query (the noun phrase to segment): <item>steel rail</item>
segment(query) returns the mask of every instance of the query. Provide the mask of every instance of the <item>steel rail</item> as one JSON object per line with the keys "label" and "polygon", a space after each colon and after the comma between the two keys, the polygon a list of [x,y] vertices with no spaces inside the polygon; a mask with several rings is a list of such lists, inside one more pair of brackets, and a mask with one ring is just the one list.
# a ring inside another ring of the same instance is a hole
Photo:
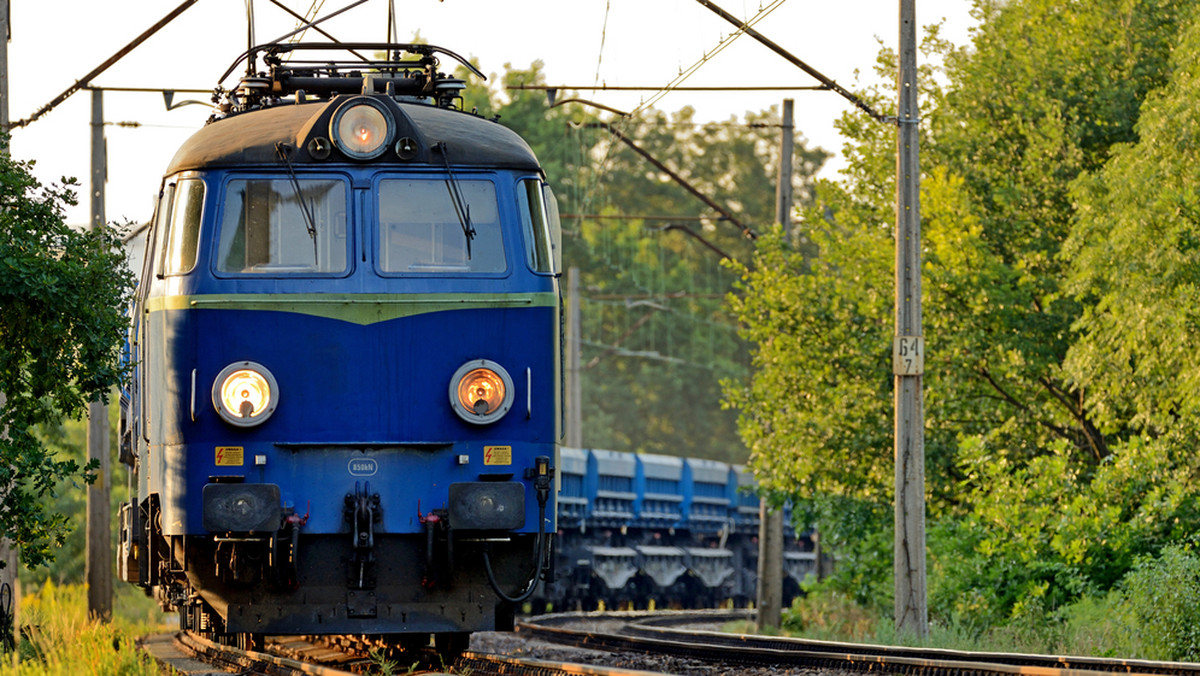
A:
{"label": "steel rail", "polygon": [[222,645],[188,632],[180,632],[176,637],[176,643],[185,652],[191,653],[195,658],[215,664],[238,668],[241,674],[269,674],[273,676],[288,676],[292,674],[314,676],[353,676],[352,672],[330,667],[300,661],[256,651],[246,651],[230,646]]}
{"label": "steel rail", "polygon": [[[687,623],[687,614],[674,614],[660,618],[642,614],[634,616],[560,614],[532,619],[517,625],[521,634],[544,641],[612,651],[633,651],[704,659],[734,665],[830,668],[865,671],[886,670],[907,673],[1046,676],[1095,676],[1099,674],[1175,674],[1193,676],[1200,674],[1200,664],[1006,653],[982,653],[935,649],[884,646],[731,634],[712,631],[691,631],[655,625]],[[569,628],[571,622],[623,618],[628,622],[617,634]],[[693,619],[696,623],[722,621],[716,614],[696,614]]]}
{"label": "steel rail", "polygon": [[760,646],[783,650],[822,650],[828,652],[852,652],[865,655],[893,656],[915,659],[927,659],[931,657],[941,660],[970,663],[992,663],[1022,667],[1080,671],[1088,673],[1114,673],[1171,674],[1200,675],[1200,663],[1165,662],[1080,656],[1063,656],[1036,654],[961,651],[957,650],[874,645],[760,636],[748,636],[709,631],[683,630],[655,625],[654,620],[629,625],[622,633],[680,641],[696,641],[724,645],[755,648]]}
{"label": "steel rail", "polygon": [[[298,676],[349,676],[356,673],[335,667],[258,651],[247,651],[215,642],[190,632],[179,632],[173,636],[177,650],[193,658],[223,669],[233,669],[241,675]],[[660,672],[574,663],[569,663],[480,652],[467,651],[450,666],[454,673],[468,673],[478,676],[669,676]],[[341,636],[311,637],[301,641],[309,648],[316,648],[327,653],[344,653],[351,656],[365,652],[373,646],[361,637]],[[431,673],[444,674],[442,670],[432,666],[440,662],[432,650],[423,649],[411,654],[416,661],[409,673],[420,674]],[[283,652],[303,656],[295,646],[287,646]],[[314,638],[325,639],[313,643]]]}
{"label": "steel rail", "polygon": [[508,676],[669,676],[659,672],[573,663],[564,663],[528,658],[520,658],[488,653],[466,652],[455,664],[456,669],[478,676],[486,674],[501,674]]}

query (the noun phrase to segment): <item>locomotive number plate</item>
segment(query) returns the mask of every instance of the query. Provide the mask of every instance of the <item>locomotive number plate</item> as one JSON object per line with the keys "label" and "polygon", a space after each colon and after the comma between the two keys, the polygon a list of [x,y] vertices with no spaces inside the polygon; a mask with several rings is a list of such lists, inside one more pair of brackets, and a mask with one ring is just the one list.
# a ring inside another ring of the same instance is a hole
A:
{"label": "locomotive number plate", "polygon": [[365,477],[374,476],[378,470],[378,464],[376,460],[371,458],[359,458],[348,461],[348,472],[354,476]]}
{"label": "locomotive number plate", "polygon": [[218,466],[242,466],[244,463],[244,447],[220,446],[215,448],[215,464]]}
{"label": "locomotive number plate", "polygon": [[484,446],[484,461],[485,465],[512,465],[512,451],[511,446]]}

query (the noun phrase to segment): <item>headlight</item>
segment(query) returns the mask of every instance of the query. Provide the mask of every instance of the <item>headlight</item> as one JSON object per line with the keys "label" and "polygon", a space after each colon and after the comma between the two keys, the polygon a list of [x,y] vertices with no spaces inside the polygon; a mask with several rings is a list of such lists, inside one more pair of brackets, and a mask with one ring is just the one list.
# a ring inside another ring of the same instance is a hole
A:
{"label": "headlight", "polygon": [[253,362],[244,361],[230,364],[219,373],[214,383],[212,394],[214,405],[220,417],[231,424],[241,427],[248,427],[260,424],[270,417],[278,405],[278,388],[277,383],[271,372],[261,365]]}
{"label": "headlight", "polygon": [[340,106],[332,118],[330,134],[338,148],[346,155],[353,159],[368,160],[380,156],[389,146],[395,131],[391,117],[382,104],[374,99],[363,97],[358,97],[348,101]]}
{"label": "headlight", "polygon": [[469,362],[461,366],[451,378],[449,393],[451,404],[458,416],[468,422],[475,424],[489,424],[502,418],[512,406],[514,395],[512,380],[507,372],[497,363],[483,359]]}

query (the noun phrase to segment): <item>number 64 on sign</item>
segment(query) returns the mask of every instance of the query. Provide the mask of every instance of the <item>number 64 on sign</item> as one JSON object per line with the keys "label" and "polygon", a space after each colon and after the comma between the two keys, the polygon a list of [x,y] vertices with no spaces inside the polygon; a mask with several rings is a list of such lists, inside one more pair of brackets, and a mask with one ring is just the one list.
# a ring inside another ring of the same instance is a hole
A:
{"label": "number 64 on sign", "polygon": [[924,357],[925,351],[924,340],[922,336],[895,336],[893,350],[893,371],[895,375],[921,375],[924,371]]}

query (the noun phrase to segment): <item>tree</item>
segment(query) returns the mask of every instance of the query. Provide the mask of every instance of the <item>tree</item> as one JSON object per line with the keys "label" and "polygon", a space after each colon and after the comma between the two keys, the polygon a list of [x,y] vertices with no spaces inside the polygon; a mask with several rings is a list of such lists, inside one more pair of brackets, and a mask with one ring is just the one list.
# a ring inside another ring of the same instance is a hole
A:
{"label": "tree", "polygon": [[[735,414],[720,410],[720,379],[743,380],[747,371],[747,356],[722,299],[734,280],[715,252],[677,227],[665,230],[666,225],[684,226],[734,257],[748,259],[754,246],[736,226],[719,220],[710,208],[602,127],[593,109],[574,104],[550,108],[542,91],[506,89],[516,84],[545,85],[539,62],[527,70],[508,70],[499,80],[505,91],[487,90],[473,83],[466,93],[469,106],[519,132],[534,148],[558,197],[564,218],[565,261],[582,270],[584,322],[583,386],[584,444],[594,447],[704,457],[742,463],[746,454],[736,432]],[[716,124],[696,123],[694,110],[686,108],[672,115],[650,109],[634,120],[611,120],[614,128],[752,227],[765,230],[774,219],[774,168],[778,162],[779,111],[771,110]],[[828,155],[797,143],[794,174],[798,204],[812,197],[812,177]],[[573,97],[560,91],[560,100]]]}
{"label": "tree", "polygon": [[951,55],[946,66],[952,83],[930,124],[932,166],[944,166],[948,180],[957,182],[978,230],[966,244],[976,255],[975,263],[962,267],[931,261],[931,311],[940,351],[949,374],[939,396],[949,407],[950,418],[981,420],[982,424],[962,431],[989,436],[994,445],[1026,458],[1044,454],[1051,441],[1069,442],[1083,465],[1094,466],[1110,453],[1110,440],[1098,427],[1094,412],[1061,368],[1082,306],[1062,290],[1066,272],[1061,252],[1073,220],[1072,180],[1103,165],[1113,145],[1134,139],[1140,101],[1169,77],[1168,58],[1186,3],[1175,0],[1111,0],[1067,6],[1048,0],[1005,3],[988,0],[976,3],[983,22],[972,51]]}
{"label": "tree", "polygon": [[1072,292],[1092,302],[1077,323],[1082,333],[1069,352],[1067,371],[1087,388],[1086,404],[1096,412],[1106,432],[1126,430],[1162,439],[1191,455],[1200,436],[1200,361],[1193,336],[1200,323],[1200,189],[1200,117],[1193,100],[1200,78],[1200,25],[1193,23],[1171,56],[1171,82],[1146,98],[1136,128],[1136,141],[1116,146],[1104,168],[1077,181],[1073,195],[1079,206],[1077,224],[1068,243]]}
{"label": "tree", "polygon": [[52,559],[65,536],[67,517],[46,508],[46,499],[63,479],[93,480],[90,469],[71,459],[63,460],[37,440],[36,429],[55,425],[65,417],[79,419],[85,412],[88,401],[104,399],[125,373],[119,356],[127,323],[122,311],[129,299],[134,280],[124,265],[124,254],[117,235],[109,229],[77,231],[64,224],[64,205],[74,204],[73,180],[46,187],[30,174],[31,162],[12,160],[7,153],[0,155],[0,390],[8,397],[0,414],[0,476],[0,529],[21,548],[23,562],[31,567]]}
{"label": "tree", "polygon": [[[1130,474],[1110,474],[1126,431],[1120,415],[1111,419],[1085,391],[1085,381],[1068,371],[1067,356],[1090,298],[1067,287],[1069,240],[1076,211],[1074,180],[1100,170],[1118,145],[1135,140],[1141,103],[1171,76],[1170,54],[1190,4],[1176,0],[1113,0],[1065,4],[1051,0],[976,0],[979,27],[970,49],[955,49],[930,34],[923,47],[943,60],[942,87],[927,67],[922,77],[922,217],[926,374],[926,447],[931,517],[959,528],[931,532],[932,570],[952,560],[958,572],[1021,565],[1017,558],[986,559],[981,543],[1005,538],[1003,515],[1038,518],[1046,492],[1035,471],[1058,467],[1079,480],[1063,483],[1062,505],[1087,492],[1130,498],[1133,513],[1160,488],[1139,488]],[[753,448],[752,465],[776,490],[815,505],[826,540],[890,542],[890,527],[890,366],[894,171],[894,130],[852,113],[840,122],[848,147],[847,181],[817,186],[822,208],[808,211],[805,225],[819,252],[815,261],[775,244],[762,250],[742,272],[742,296],[734,302],[745,336],[754,343],[755,373],[748,389],[731,388],[728,399],[741,408],[741,434]],[[1115,549],[1092,550],[1083,545],[1097,531],[1080,527],[1070,537],[1035,550],[1047,565],[1014,594],[997,589],[991,576],[961,577],[948,586],[992,595],[999,618],[1024,594],[1040,589],[1056,604],[1120,576]],[[875,577],[886,572],[873,564],[856,568],[853,559],[838,575],[846,586],[888,588]],[[895,73],[893,53],[882,53],[882,74]],[[995,466],[1020,480],[996,482]],[[878,92],[866,93],[881,109],[889,107]],[[1162,458],[1161,453],[1129,450],[1144,459]],[[935,535],[951,537],[940,551]],[[1091,485],[1101,475],[1114,485]]]}

